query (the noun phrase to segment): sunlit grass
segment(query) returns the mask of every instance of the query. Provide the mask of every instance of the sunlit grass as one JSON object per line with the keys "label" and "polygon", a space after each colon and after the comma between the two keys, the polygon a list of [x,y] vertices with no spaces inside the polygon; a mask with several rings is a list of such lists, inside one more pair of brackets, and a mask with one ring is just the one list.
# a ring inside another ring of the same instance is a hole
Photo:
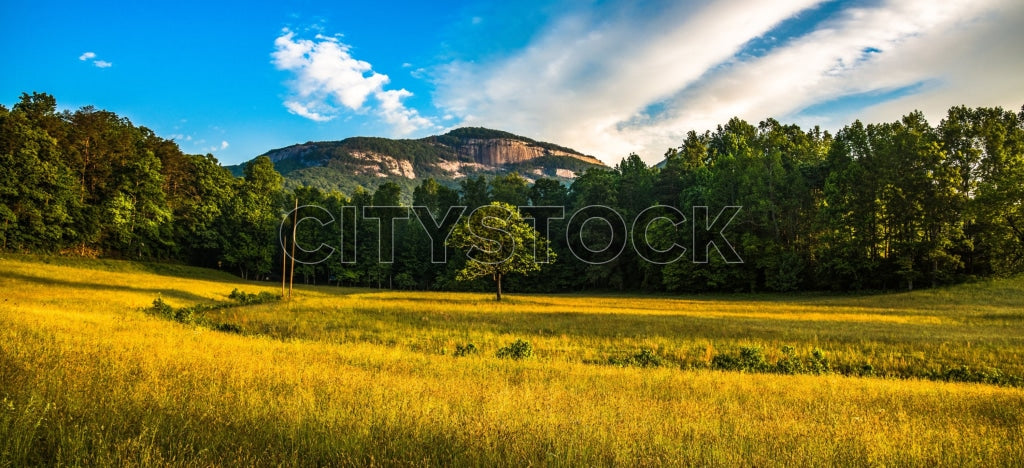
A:
{"label": "sunlit grass", "polygon": [[[999,280],[982,287],[967,285],[952,290],[978,290],[979,304],[951,298],[946,290],[887,295],[838,297],[825,295],[716,297],[704,298],[515,295],[498,304],[488,294],[375,291],[311,287],[285,307],[274,305],[218,312],[220,319],[239,324],[251,332],[287,339],[297,338],[336,343],[365,342],[404,347],[412,351],[443,353],[467,342],[491,351],[517,338],[529,339],[544,358],[573,362],[597,362],[646,348],[655,350],[682,367],[705,366],[713,353],[734,351],[743,346],[760,346],[772,360],[786,344],[808,352],[811,348],[823,349],[834,364],[856,367],[871,365],[879,376],[919,376],[963,365],[975,369],[993,369],[1018,377],[1024,375],[1024,311],[1012,305],[1013,297],[1024,298],[1024,281]],[[1004,296],[1005,302],[995,306],[994,296]]]}
{"label": "sunlit grass", "polygon": [[[370,291],[365,289],[301,288],[295,301],[216,310],[216,319],[241,325],[246,335],[228,334],[160,319],[144,312],[157,296],[175,307],[226,302],[231,290],[280,292],[279,284],[247,283],[207,270],[113,262],[93,264],[19,257],[0,259],[0,464],[69,464],[208,465],[212,464],[379,465],[385,464],[725,465],[1012,465],[1024,458],[1024,390],[1019,388],[900,379],[732,373],[679,367],[740,346],[822,348],[834,362],[874,362],[877,368],[954,365],[990,367],[1021,374],[1024,283],[1008,279],[942,290],[875,296],[783,296],[663,297],[511,295],[498,305],[486,294]],[[609,357],[651,348],[670,360],[664,367],[641,369],[606,365]],[[493,353],[518,337],[532,342],[536,357],[522,361],[498,360]],[[477,355],[453,358],[454,346],[471,342],[481,349]]]}

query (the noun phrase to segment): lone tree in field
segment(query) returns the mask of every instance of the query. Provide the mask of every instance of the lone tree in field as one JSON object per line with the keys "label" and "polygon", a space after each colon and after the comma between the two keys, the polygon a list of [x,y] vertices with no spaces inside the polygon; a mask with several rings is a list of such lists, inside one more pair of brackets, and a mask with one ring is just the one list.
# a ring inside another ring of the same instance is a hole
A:
{"label": "lone tree in field", "polygon": [[540,270],[542,261],[553,262],[556,255],[550,250],[548,241],[523,219],[517,208],[509,204],[500,202],[493,202],[489,205],[481,206],[457,224],[447,241],[448,245],[465,251],[468,258],[466,266],[457,273],[456,280],[467,281],[491,275],[496,284],[496,300],[501,301],[503,276],[512,273],[528,274]]}

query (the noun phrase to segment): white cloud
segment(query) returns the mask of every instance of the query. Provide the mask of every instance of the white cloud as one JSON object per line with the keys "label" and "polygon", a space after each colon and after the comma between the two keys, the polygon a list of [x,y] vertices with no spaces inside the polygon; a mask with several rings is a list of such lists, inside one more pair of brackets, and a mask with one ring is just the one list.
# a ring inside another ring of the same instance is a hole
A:
{"label": "white cloud", "polygon": [[334,115],[325,115],[310,109],[315,106],[323,108],[325,112],[334,113],[334,109],[324,105],[317,106],[317,103],[313,102],[305,104],[295,101],[284,101],[284,106],[292,113],[311,120],[319,122],[325,122],[333,119]]}
{"label": "white cloud", "polygon": [[670,97],[697,80],[709,69],[732,56],[750,39],[764,33],[779,22],[814,4],[817,0],[791,0],[783,2],[747,1],[727,4],[711,3],[702,6],[678,2],[656,16],[645,12],[624,11],[611,14],[579,13],[562,18],[520,53],[492,63],[453,63],[441,71],[436,98],[440,107],[462,119],[464,124],[491,126],[567,145],[613,162],[632,151],[643,150],[650,139],[649,134],[619,132],[616,127],[633,118],[647,106]]}
{"label": "white cloud", "polygon": [[113,65],[110,61],[100,60],[96,59],[97,55],[95,52],[89,51],[85,52],[79,56],[79,61],[92,61],[93,65],[99,68],[108,68]]}
{"label": "white cloud", "polygon": [[944,117],[949,107],[956,105],[981,106],[999,106],[1017,111],[1024,102],[1024,89],[1021,85],[1021,79],[1024,75],[1024,56],[1020,52],[1019,45],[1024,39],[1024,3],[1012,2],[994,6],[978,15],[968,16],[951,27],[932,31],[912,38],[899,48],[879,58],[878,62],[866,67],[858,78],[874,74],[893,73],[898,70],[907,70],[901,77],[905,82],[932,80],[935,84],[916,93],[876,105],[864,110],[862,118],[871,121],[891,121],[913,109],[920,109],[934,124]]}
{"label": "white cloud", "polygon": [[[555,142],[594,154],[612,163],[634,150],[650,162],[657,161],[667,148],[678,145],[687,131],[712,129],[735,115],[753,122],[772,117],[804,124],[842,125],[857,117],[891,120],[915,108],[940,113],[952,105],[1020,105],[1024,96],[1019,77],[1024,76],[1024,55],[1017,50],[1024,37],[1024,4],[1010,0],[951,1],[891,0],[846,9],[799,38],[786,39],[762,56],[737,55],[748,41],[769,32],[773,26],[817,3],[813,0],[793,0],[778,3],[747,0],[742,2],[677,5],[655,15],[635,14],[625,6],[620,14],[576,13],[559,19],[524,49],[500,59],[483,63],[454,62],[443,67],[436,75],[436,105],[464,125],[485,125]],[[926,84],[914,94],[847,115],[808,116],[801,110],[837,97],[905,88],[920,83]]]}
{"label": "white cloud", "polygon": [[[979,20],[991,13],[992,1],[932,2],[903,0],[879,7],[851,9],[814,31],[761,57],[730,62],[673,98],[663,120],[645,130],[677,128],[685,125],[699,130],[711,128],[735,115],[755,122],[767,117],[796,118],[806,125],[819,123],[832,128],[840,127],[858,117],[871,118],[857,110],[828,115],[800,115],[801,109],[844,96],[882,92],[922,85],[926,88],[937,87],[962,95],[970,94],[975,85],[969,80],[951,89],[946,72],[965,69],[964,65],[971,62],[970,55],[988,47],[967,39],[964,34],[990,22]],[[893,120],[919,106],[920,95],[901,99],[901,111],[886,116],[884,120]],[[929,56],[949,57],[959,42],[965,54],[946,64],[926,63]],[[1006,78],[1006,73],[998,67],[966,73],[973,75],[990,75]],[[941,99],[941,112],[952,105],[962,103],[957,100]],[[1021,60],[1010,60],[1007,64],[1019,67]],[[1019,91],[1002,97],[1023,96]]]}
{"label": "white cloud", "polygon": [[230,145],[226,140],[222,140],[219,145],[205,146],[201,146],[206,143],[206,139],[200,139],[195,142],[196,146],[200,147],[200,150],[207,153],[213,153],[227,149]]}
{"label": "white cloud", "polygon": [[[280,70],[293,72],[293,79],[288,82],[290,94],[283,104],[292,113],[311,120],[322,122],[332,120],[344,111],[365,112],[368,107],[393,128],[395,132],[402,135],[433,126],[430,120],[422,116],[414,109],[407,108],[402,101],[413,94],[405,89],[386,90],[385,86],[390,81],[388,76],[374,71],[370,63],[355,59],[350,53],[350,47],[334,37],[317,34],[315,40],[299,39],[294,32],[284,28],[282,35],[275,40],[275,50],[272,54],[273,64]],[[366,105],[371,98],[376,106]]]}
{"label": "white cloud", "polygon": [[409,134],[419,129],[432,127],[433,123],[428,119],[419,115],[416,110],[406,108],[402,103],[402,99],[412,96],[412,93],[404,89],[396,90],[379,91],[374,94],[380,105],[380,113],[385,120],[400,134]]}

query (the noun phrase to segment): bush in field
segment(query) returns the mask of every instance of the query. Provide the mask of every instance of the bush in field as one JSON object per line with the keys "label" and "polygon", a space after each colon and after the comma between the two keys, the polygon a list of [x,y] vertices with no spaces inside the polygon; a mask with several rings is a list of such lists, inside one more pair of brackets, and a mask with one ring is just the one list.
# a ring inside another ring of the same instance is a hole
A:
{"label": "bush in field", "polygon": [[172,307],[168,304],[162,300],[163,299],[159,297],[154,300],[150,309],[150,312],[156,315],[162,316],[166,318],[174,318],[174,311]]}
{"label": "bush in field", "polygon": [[281,296],[264,291],[256,294],[243,292],[236,288],[229,294],[229,298],[238,302],[243,305],[260,304],[280,300]]}
{"label": "bush in field", "polygon": [[521,339],[517,339],[515,342],[498,350],[496,356],[499,358],[508,358],[518,360],[528,358],[532,355],[533,349],[530,343]]}
{"label": "bush in field", "polygon": [[477,347],[472,343],[465,344],[467,345],[457,344],[454,354],[455,357],[461,357],[466,356],[472,354],[476,354],[478,351]]}
{"label": "bush in field", "polygon": [[651,350],[649,349],[643,349],[638,353],[631,357],[634,364],[640,367],[659,367],[662,363],[662,358]]}
{"label": "bush in field", "polygon": [[214,330],[227,333],[241,334],[244,331],[238,326],[233,324],[227,323],[219,323],[212,326]]}
{"label": "bush in field", "polygon": [[242,333],[241,328],[236,325],[212,322],[204,315],[208,311],[242,305],[250,305],[279,300],[280,296],[265,292],[257,294],[249,294],[240,291],[236,288],[228,296],[239,303],[235,305],[229,303],[209,304],[198,304],[188,307],[174,308],[158,297],[147,311],[152,314],[169,320],[173,320],[180,323],[205,327],[218,331],[230,333]]}
{"label": "bush in field", "polygon": [[825,356],[823,351],[815,347],[812,351],[811,356],[808,362],[808,369],[811,374],[820,374],[827,373],[831,371],[830,365],[828,360]]}
{"label": "bush in field", "polygon": [[635,366],[644,368],[651,367],[658,367],[662,365],[662,357],[651,350],[646,348],[635,354],[625,358],[610,358],[608,363],[621,366]]}
{"label": "bush in field", "polygon": [[732,371],[741,370],[741,367],[737,358],[731,355],[725,354],[716,354],[711,361],[711,369]]}
{"label": "bush in field", "polygon": [[1017,376],[1009,375],[1005,374],[998,369],[993,368],[981,369],[972,369],[967,366],[961,365],[962,366],[949,368],[937,372],[933,371],[926,376],[934,380],[942,380],[954,382],[973,382],[1003,385],[1020,386],[1024,384],[1024,380]]}
{"label": "bush in field", "polygon": [[754,372],[763,372],[768,370],[769,366],[760,347],[741,347],[740,352],[740,357],[739,362],[743,370]]}
{"label": "bush in field", "polygon": [[804,367],[803,363],[797,355],[794,347],[787,345],[781,348],[783,355],[775,364],[775,372],[785,374],[796,374],[804,372]]}
{"label": "bush in field", "polygon": [[[815,348],[806,359],[802,359],[797,353],[794,347],[786,345],[781,348],[782,356],[773,364],[769,364],[760,347],[741,347],[738,355],[720,354],[716,355],[712,358],[711,365],[713,369],[722,370],[755,372],[767,372],[785,374],[800,374],[804,373],[817,374],[828,373],[832,371],[831,364],[822,350]],[[862,375],[871,375],[874,369],[869,365],[864,365],[858,372]]]}
{"label": "bush in field", "polygon": [[739,356],[732,356],[724,354],[715,355],[710,365],[713,369],[754,372],[764,372],[770,370],[769,366],[760,347],[741,347]]}
{"label": "bush in field", "polygon": [[180,308],[174,311],[173,319],[178,322],[188,324],[194,323],[198,317],[196,311],[193,307],[189,307],[185,308]]}

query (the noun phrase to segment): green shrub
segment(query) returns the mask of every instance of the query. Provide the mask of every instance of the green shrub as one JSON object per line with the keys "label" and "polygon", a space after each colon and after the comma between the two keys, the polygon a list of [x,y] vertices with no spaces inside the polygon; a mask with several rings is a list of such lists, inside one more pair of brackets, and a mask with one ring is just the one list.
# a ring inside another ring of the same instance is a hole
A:
{"label": "green shrub", "polygon": [[533,352],[532,345],[528,342],[518,338],[515,342],[498,350],[496,356],[499,358],[510,358],[515,360],[519,360],[531,357]]}
{"label": "green shrub", "polygon": [[609,363],[614,365],[623,366],[635,366],[644,368],[651,367],[658,367],[662,365],[662,357],[651,350],[646,348],[635,354],[624,358],[610,358]]}
{"label": "green shrub", "polygon": [[459,357],[466,356],[472,354],[476,354],[478,351],[477,347],[472,343],[469,343],[464,346],[460,344],[456,344],[456,349],[454,353],[454,357]]}
{"label": "green shrub", "polygon": [[760,347],[741,347],[739,360],[743,370],[754,372],[763,372],[768,370],[770,366],[768,364]]}
{"label": "green shrub", "polygon": [[725,354],[716,354],[711,361],[711,369],[734,371],[735,370],[741,370],[740,362],[736,357]]}
{"label": "green shrub", "polygon": [[174,313],[173,319],[178,322],[183,323],[193,323],[195,316],[193,308],[178,308]]}
{"label": "green shrub", "polygon": [[256,294],[248,293],[239,290],[235,287],[229,295],[230,299],[234,300],[243,305],[260,304],[280,300],[281,296],[264,291]]}
{"label": "green shrub", "polygon": [[645,368],[650,367],[659,367],[662,363],[662,358],[649,349],[642,349],[639,353],[635,354],[632,358],[633,361],[637,366]]}
{"label": "green shrub", "polygon": [[790,346],[783,346],[781,350],[783,354],[774,364],[770,364],[766,359],[760,347],[752,346],[740,347],[739,355],[718,354],[713,357],[711,363],[711,369],[752,372],[768,372],[786,374],[811,373],[819,374],[829,372],[829,363],[820,350],[815,349],[806,363],[798,356],[794,347]]}
{"label": "green shrub", "polygon": [[810,373],[815,374],[822,374],[830,372],[831,368],[828,360],[825,356],[823,351],[815,347],[812,351],[811,356],[808,362],[808,368]]}
{"label": "green shrub", "polygon": [[771,369],[767,362],[760,347],[741,347],[739,356],[731,356],[722,354],[714,356],[711,363],[712,369],[727,370],[734,370],[752,372],[765,372]]}
{"label": "green shrub", "polygon": [[174,315],[174,311],[172,307],[168,304],[162,300],[163,299],[159,297],[154,300],[150,309],[150,313],[164,317],[164,318],[173,319]]}
{"label": "green shrub", "polygon": [[227,323],[218,323],[212,327],[213,330],[227,333],[242,334],[242,329],[238,326],[233,324]]}
{"label": "green shrub", "polygon": [[804,372],[804,367],[803,363],[797,355],[794,347],[786,345],[781,348],[783,355],[775,364],[775,372],[785,374],[796,374]]}

